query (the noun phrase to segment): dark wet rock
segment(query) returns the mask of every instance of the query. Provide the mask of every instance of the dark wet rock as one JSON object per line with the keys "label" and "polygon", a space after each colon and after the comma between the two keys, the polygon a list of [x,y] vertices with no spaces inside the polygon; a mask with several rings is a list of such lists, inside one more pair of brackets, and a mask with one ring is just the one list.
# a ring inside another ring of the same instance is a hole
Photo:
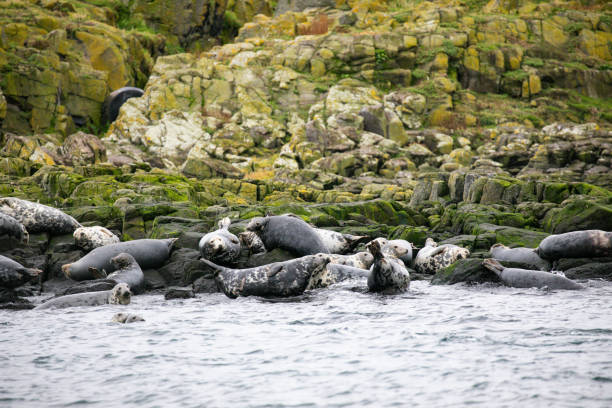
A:
{"label": "dark wet rock", "polygon": [[604,279],[612,282],[612,262],[593,262],[578,266],[568,269],[564,272],[566,277],[569,279]]}
{"label": "dark wet rock", "polygon": [[191,298],[195,297],[194,291],[192,287],[169,287],[166,292],[164,296],[166,300],[175,299],[184,299]]}
{"label": "dark wet rock", "polygon": [[269,264],[271,263],[288,261],[297,257],[287,251],[277,248],[270,251],[261,253],[255,254],[250,257],[246,263],[245,268],[250,268]]}
{"label": "dark wet rock", "polygon": [[186,231],[181,234],[178,238],[173,247],[177,249],[185,248],[195,250],[197,250],[199,242],[205,234],[204,232],[200,232]]}
{"label": "dark wet rock", "polygon": [[47,279],[58,278],[65,278],[64,272],[61,269],[63,265],[75,262],[82,258],[85,254],[85,251],[76,250],[65,253],[58,252],[50,254],[47,263],[46,271]]}
{"label": "dark wet rock", "polygon": [[31,309],[35,307],[30,301],[19,296],[17,292],[10,290],[0,290],[0,309],[17,310],[24,310]]}
{"label": "dark wet rock", "polygon": [[501,282],[497,276],[492,272],[486,269],[482,264],[482,259],[467,258],[459,260],[446,268],[437,272],[432,279],[432,284],[440,285],[441,284],[453,284],[462,282],[467,283]]}
{"label": "dark wet rock", "polygon": [[612,257],[601,257],[599,258],[561,258],[557,260],[553,263],[553,269],[560,271],[566,271],[570,269],[593,263],[612,263]]}
{"label": "dark wet rock", "polygon": [[116,283],[114,280],[101,279],[95,280],[78,282],[62,291],[56,293],[56,297],[79,293],[90,292],[95,292],[99,291],[112,290]]}
{"label": "dark wet rock", "polygon": [[166,282],[161,274],[156,270],[152,269],[143,270],[145,284],[145,290],[152,290],[164,288],[167,286]]}
{"label": "dark wet rock", "polygon": [[211,274],[210,276],[205,276],[201,277],[194,281],[193,286],[195,293],[215,293],[220,292],[214,279]]}
{"label": "dark wet rock", "polygon": [[191,283],[200,277],[205,275],[206,272],[202,265],[199,261],[200,255],[199,251],[187,248],[181,248],[173,252],[168,263],[158,269],[158,273],[163,278],[167,285],[175,285],[181,283]]}

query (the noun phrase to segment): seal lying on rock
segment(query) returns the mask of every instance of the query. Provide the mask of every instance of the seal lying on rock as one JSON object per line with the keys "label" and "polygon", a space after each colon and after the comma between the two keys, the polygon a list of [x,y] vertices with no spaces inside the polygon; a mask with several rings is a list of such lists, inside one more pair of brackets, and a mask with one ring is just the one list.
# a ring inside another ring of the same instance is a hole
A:
{"label": "seal lying on rock", "polygon": [[257,234],[252,231],[244,231],[239,234],[239,239],[242,245],[249,250],[249,254],[252,255],[265,252],[266,250],[265,246]]}
{"label": "seal lying on rock", "polygon": [[276,248],[280,248],[290,252],[299,257],[309,255],[320,253],[329,253],[329,250],[316,232],[314,228],[300,218],[295,216],[286,215],[276,216],[256,217],[251,220],[245,229],[255,232],[261,239],[265,246],[266,250],[270,251]]}
{"label": "seal lying on rock", "polygon": [[612,232],[607,232],[600,230],[584,230],[555,235],[551,235],[542,240],[536,250],[537,254],[544,259],[555,260],[562,258],[586,258],[612,256]]}
{"label": "seal lying on rock", "polygon": [[344,265],[329,263],[319,272],[312,275],[307,286],[307,290],[318,288],[324,288],[329,286],[349,279],[366,278],[370,275],[370,271],[366,269],[355,268],[355,267]]}
{"label": "seal lying on rock", "polygon": [[368,252],[359,252],[352,255],[344,255],[334,254],[330,255],[331,263],[336,264],[349,266],[362,269],[368,270],[374,261],[373,255]]}
{"label": "seal lying on rock", "polygon": [[13,217],[7,214],[0,212],[0,236],[5,236],[13,237],[24,243],[27,243],[29,239],[29,235],[24,225]]}
{"label": "seal lying on rock", "polygon": [[215,231],[210,232],[203,236],[199,242],[199,249],[202,257],[216,263],[225,264],[231,264],[239,257],[241,248],[239,239],[228,230],[231,223],[231,221],[228,216],[219,221],[219,229]]}
{"label": "seal lying on rock", "polygon": [[115,121],[119,113],[120,108],[129,98],[136,97],[140,97],[145,93],[142,89],[134,87],[122,87],[110,93],[106,98],[103,106],[102,123],[110,123]]}
{"label": "seal lying on rock", "polygon": [[492,246],[489,251],[494,259],[501,261],[506,261],[516,263],[528,269],[533,269],[545,271],[549,271],[551,268],[551,263],[539,257],[535,250],[530,248],[509,248],[502,244],[498,243]]}
{"label": "seal lying on rock", "polygon": [[29,233],[46,232],[56,235],[71,233],[77,228],[82,227],[74,218],[54,208],[44,205],[12,197],[0,198],[0,212],[10,216],[22,223]]}
{"label": "seal lying on rock", "polygon": [[213,271],[218,288],[231,298],[242,296],[283,297],[293,296],[302,294],[306,288],[312,275],[321,271],[330,262],[329,255],[322,254],[303,256],[303,257],[283,262],[279,262],[257,267],[245,269],[230,269],[215,264],[205,259],[199,260]]}
{"label": "seal lying on rock", "polygon": [[470,253],[468,249],[451,244],[444,244],[439,246],[433,239],[429,238],[425,241],[425,246],[418,252],[413,265],[418,272],[426,274],[434,274],[438,271],[450,265],[459,259],[463,259],[468,257]]}
{"label": "seal lying on rock", "polygon": [[110,260],[116,270],[108,276],[103,276],[106,274],[102,271],[91,271],[94,276],[116,283],[126,283],[134,294],[140,294],[144,289],[144,275],[142,270],[132,255],[125,253],[121,253]]}
{"label": "seal lying on rock", "polygon": [[118,313],[113,316],[112,321],[112,322],[123,323],[131,323],[135,322],[146,321],[142,317],[134,314],[128,313]]}
{"label": "seal lying on rock", "polygon": [[388,240],[384,238],[377,238],[372,241],[377,241],[382,249],[383,254],[390,255],[399,259],[404,263],[406,267],[410,266],[412,262],[412,251],[413,247],[411,243],[405,240],[398,239],[396,240]]}
{"label": "seal lying on rock", "polygon": [[563,276],[548,272],[513,268],[506,268],[497,261],[493,259],[484,259],[483,266],[493,272],[508,286],[519,288],[529,288],[533,287],[540,288],[547,287],[550,289],[561,289],[574,290],[583,289],[583,286]]}
{"label": "seal lying on rock", "polygon": [[124,242],[98,247],[74,263],[62,265],[62,270],[67,277],[76,280],[86,280],[95,278],[89,268],[94,268],[100,271],[104,271],[108,274],[115,271],[116,267],[111,261],[112,258],[124,252],[133,256],[142,269],[159,268],[169,257],[176,238],[171,239],[143,239]]}
{"label": "seal lying on rock", "polygon": [[43,272],[37,269],[27,268],[23,266],[19,263],[7,257],[0,255],[0,287],[8,289],[13,289],[26,283],[39,275]]}
{"label": "seal lying on rock", "polygon": [[372,241],[367,244],[367,248],[374,258],[374,262],[371,267],[367,283],[369,290],[373,292],[381,292],[387,294],[400,292],[408,290],[410,283],[410,276],[403,262],[394,256],[384,255],[379,241]]}
{"label": "seal lying on rock", "polygon": [[54,298],[34,308],[37,309],[62,308],[78,306],[94,306],[106,304],[116,304],[127,305],[130,303],[132,294],[128,285],[124,283],[121,283],[116,285],[113,289],[108,291],[88,292],[68,295]]}
{"label": "seal lying on rock", "polygon": [[94,226],[92,227],[81,227],[76,229],[73,234],[75,240],[75,244],[86,251],[90,251],[98,247],[119,243],[121,239],[106,228],[99,226]]}

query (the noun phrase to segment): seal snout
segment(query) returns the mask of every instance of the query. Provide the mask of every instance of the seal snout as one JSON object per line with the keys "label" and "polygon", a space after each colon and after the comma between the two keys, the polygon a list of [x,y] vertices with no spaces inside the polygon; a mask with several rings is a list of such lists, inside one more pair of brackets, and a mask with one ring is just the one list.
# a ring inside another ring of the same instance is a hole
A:
{"label": "seal snout", "polygon": [[62,266],[62,271],[67,278],[72,278],[71,275],[71,265],[73,264],[66,264]]}

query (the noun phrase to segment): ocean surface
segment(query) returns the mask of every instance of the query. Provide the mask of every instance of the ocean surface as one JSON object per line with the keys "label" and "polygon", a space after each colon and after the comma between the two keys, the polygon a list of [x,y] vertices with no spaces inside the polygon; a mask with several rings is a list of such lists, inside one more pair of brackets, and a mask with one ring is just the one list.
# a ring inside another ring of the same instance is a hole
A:
{"label": "ocean surface", "polygon": [[[130,306],[106,306],[34,311],[0,311],[0,407],[408,407],[612,407],[612,282],[589,281],[585,291],[552,291],[480,285],[431,286],[427,281],[414,281],[409,292],[392,297],[365,293],[365,282],[351,282],[290,299],[272,301],[259,298],[230,299],[221,294],[200,294],[194,299],[165,301],[162,294],[135,296]],[[111,323],[112,315],[121,311],[139,314],[147,321],[128,324]]]}

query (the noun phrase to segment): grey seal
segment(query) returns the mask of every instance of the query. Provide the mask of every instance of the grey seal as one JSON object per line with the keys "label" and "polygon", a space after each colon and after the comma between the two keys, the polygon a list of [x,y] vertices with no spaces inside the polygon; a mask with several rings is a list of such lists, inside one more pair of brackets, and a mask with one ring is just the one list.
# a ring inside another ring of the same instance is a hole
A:
{"label": "grey seal", "polygon": [[321,271],[312,274],[306,289],[309,290],[319,288],[324,288],[337,283],[351,279],[367,278],[371,274],[369,270],[345,265],[329,263]]}
{"label": "grey seal", "polygon": [[0,236],[7,235],[5,236],[13,237],[24,243],[27,243],[29,239],[29,235],[24,225],[15,218],[7,214],[0,212]]}
{"label": "grey seal", "polygon": [[265,246],[257,234],[252,231],[243,231],[238,236],[242,246],[243,246],[249,250],[249,254],[252,255],[261,253],[266,252]]}
{"label": "grey seal", "polygon": [[410,242],[400,239],[392,240],[388,240],[384,238],[377,238],[373,241],[377,241],[380,245],[383,253],[393,256],[401,260],[407,268],[411,265],[413,253],[412,254],[413,246]]}
{"label": "grey seal", "polygon": [[112,321],[112,322],[123,323],[131,323],[136,322],[145,321],[145,319],[138,315],[130,313],[118,313],[113,316]]}
{"label": "grey seal", "polygon": [[373,292],[379,292],[387,294],[402,292],[408,290],[410,283],[410,275],[403,262],[396,257],[384,254],[380,245],[380,242],[375,240],[367,244],[367,248],[374,258],[374,262],[370,268],[370,273],[367,281],[368,289]]}
{"label": "grey seal", "polygon": [[427,238],[425,245],[417,254],[413,265],[418,272],[426,274],[433,274],[457,261],[459,259],[463,259],[468,257],[470,253],[468,249],[451,244],[444,244],[439,246],[433,239]]}
{"label": "grey seal", "polygon": [[550,262],[541,258],[537,254],[535,249],[529,248],[511,248],[499,243],[495,243],[490,249],[491,257],[497,260],[516,263],[528,269],[533,269],[546,271],[550,271],[551,267]]}
{"label": "grey seal", "polygon": [[255,232],[260,238],[268,251],[276,248],[280,248],[290,252],[299,257],[309,255],[320,253],[329,253],[329,249],[325,245],[313,227],[298,217],[289,215],[256,217],[248,223],[246,230]]}
{"label": "grey seal", "polygon": [[217,265],[203,258],[199,260],[213,271],[218,288],[231,298],[242,296],[283,297],[293,296],[302,294],[307,287],[311,276],[322,270],[329,262],[329,256],[325,254],[317,254],[304,256],[299,258],[283,262],[279,262],[257,267],[245,269],[232,269]]}
{"label": "grey seal", "polygon": [[239,239],[228,230],[232,220],[226,217],[219,221],[219,229],[208,233],[203,236],[199,242],[199,250],[202,257],[216,263],[224,264],[225,265],[234,263],[239,256],[241,248]]}
{"label": "grey seal", "polygon": [[612,256],[612,232],[608,232],[600,230],[583,230],[554,235],[551,235],[542,240],[536,250],[539,256],[548,260],[556,260],[562,258],[590,258],[597,257]]}
{"label": "grey seal", "polygon": [[52,299],[35,307],[34,309],[62,308],[78,306],[94,306],[106,304],[115,304],[126,305],[130,303],[132,294],[127,284],[123,283],[118,283],[112,290],[93,292],[87,292],[63,296]]}
{"label": "grey seal", "polygon": [[369,236],[356,236],[348,234],[345,234],[330,230],[318,228],[313,228],[331,254],[346,254],[354,250],[356,246],[365,241],[369,240]]}
{"label": "grey seal", "polygon": [[561,289],[574,290],[583,289],[583,286],[569,279],[564,276],[549,272],[530,270],[515,268],[506,268],[497,261],[493,259],[484,259],[483,266],[493,272],[508,286],[519,288],[529,288],[533,287],[540,288],[546,287],[550,289]]}
{"label": "grey seal", "polygon": [[140,97],[145,93],[142,89],[134,87],[122,87],[110,93],[106,98],[103,107],[102,123],[111,123],[115,121],[118,115],[120,107],[130,98],[136,97]]}
{"label": "grey seal", "polygon": [[93,226],[91,227],[79,227],[74,231],[73,236],[75,240],[75,244],[86,251],[90,251],[98,247],[119,243],[121,239],[106,228],[99,226]]}
{"label": "grey seal", "polygon": [[112,258],[124,252],[133,256],[142,269],[147,269],[156,268],[162,265],[169,257],[176,238],[170,239],[143,239],[124,242],[104,246],[96,248],[86,255],[74,263],[62,265],[62,270],[67,277],[76,280],[87,280],[95,278],[89,268],[94,268],[100,271],[104,271],[109,274],[115,271],[116,267],[111,261]]}
{"label": "grey seal", "polygon": [[54,235],[59,235],[73,232],[77,228],[82,227],[74,218],[57,209],[44,205],[12,197],[0,198],[0,212],[8,215],[16,219],[26,228],[29,233],[48,232]]}
{"label": "grey seal", "polygon": [[134,294],[140,294],[144,289],[144,275],[142,270],[132,255],[128,253],[121,253],[111,259],[111,262],[116,270],[107,276],[106,277],[104,271],[90,270],[95,277],[110,281],[116,284],[121,283],[126,283]]}
{"label": "grey seal", "polygon": [[43,272],[39,269],[27,268],[19,263],[7,257],[0,255],[0,287],[8,289],[13,289],[24,284],[40,275]]}
{"label": "grey seal", "polygon": [[349,266],[357,268],[364,269],[368,270],[374,261],[374,258],[371,253],[367,252],[359,252],[352,255],[346,255],[334,254],[330,255],[331,263],[336,264]]}

